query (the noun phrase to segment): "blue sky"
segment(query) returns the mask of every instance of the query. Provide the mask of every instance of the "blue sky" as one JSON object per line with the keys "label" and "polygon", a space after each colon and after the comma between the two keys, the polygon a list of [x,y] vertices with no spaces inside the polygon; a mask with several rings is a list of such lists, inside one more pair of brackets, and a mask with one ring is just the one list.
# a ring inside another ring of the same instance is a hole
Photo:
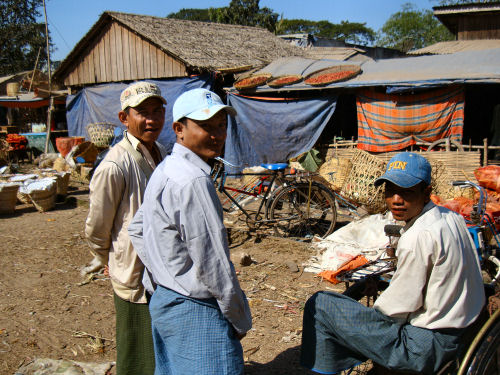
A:
{"label": "blue sky", "polygon": [[[229,5],[230,0],[46,0],[47,15],[50,33],[57,49],[51,56],[52,60],[63,60],[75,45],[88,31],[98,19],[102,12],[108,10],[164,17],[171,12],[176,12],[183,8],[199,8],[220,7]],[[429,9],[439,4],[434,0],[304,0],[260,0],[260,7],[268,7],[285,18],[292,19],[327,20],[332,23],[339,23],[344,20],[351,22],[357,22],[364,23],[377,32],[389,17],[394,13],[400,10],[404,3],[410,2],[420,9]]]}

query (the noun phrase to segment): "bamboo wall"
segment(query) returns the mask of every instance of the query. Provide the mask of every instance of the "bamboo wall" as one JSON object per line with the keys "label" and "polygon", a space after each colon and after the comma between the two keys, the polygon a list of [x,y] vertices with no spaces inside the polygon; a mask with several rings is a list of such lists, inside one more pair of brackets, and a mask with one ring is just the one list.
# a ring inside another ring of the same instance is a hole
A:
{"label": "bamboo wall", "polygon": [[185,65],[124,27],[113,22],[102,30],[101,35],[96,40],[95,44],[91,45],[82,55],[82,59],[76,62],[76,66],[72,67],[64,80],[64,85],[69,86],[135,80],[187,76]]}

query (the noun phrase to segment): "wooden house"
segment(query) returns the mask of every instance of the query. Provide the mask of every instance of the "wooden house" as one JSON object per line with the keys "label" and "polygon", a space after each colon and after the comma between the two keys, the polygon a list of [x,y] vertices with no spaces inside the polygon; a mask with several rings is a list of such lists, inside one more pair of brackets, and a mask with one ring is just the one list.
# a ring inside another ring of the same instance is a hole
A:
{"label": "wooden house", "polygon": [[434,14],[439,20],[449,31],[455,35],[457,40],[500,39],[500,2],[483,2],[479,3],[475,3],[433,7]]}
{"label": "wooden house", "polygon": [[69,87],[80,87],[104,83],[131,81],[145,79],[158,79],[187,76],[209,72],[231,73],[239,72],[264,66],[276,58],[302,54],[301,49],[289,44],[263,28],[173,19],[106,11],[73,49],[54,74],[54,79]]}

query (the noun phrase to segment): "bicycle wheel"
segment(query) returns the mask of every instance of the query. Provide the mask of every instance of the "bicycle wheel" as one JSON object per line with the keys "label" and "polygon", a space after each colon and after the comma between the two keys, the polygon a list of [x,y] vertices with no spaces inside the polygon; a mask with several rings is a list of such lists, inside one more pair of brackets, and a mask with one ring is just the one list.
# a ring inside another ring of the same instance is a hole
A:
{"label": "bicycle wheel", "polygon": [[332,232],[335,226],[337,215],[334,196],[331,193],[328,188],[318,183],[297,183],[279,190],[269,203],[267,216],[273,223],[275,231],[278,236],[285,237],[311,238],[315,235],[324,238]]}
{"label": "bicycle wheel", "polygon": [[[495,375],[500,374],[500,316],[498,312],[492,316],[493,322],[487,331],[481,338],[477,345],[477,346],[465,367],[461,366],[460,369],[460,373],[475,375]],[[462,371],[466,368],[466,372]]]}

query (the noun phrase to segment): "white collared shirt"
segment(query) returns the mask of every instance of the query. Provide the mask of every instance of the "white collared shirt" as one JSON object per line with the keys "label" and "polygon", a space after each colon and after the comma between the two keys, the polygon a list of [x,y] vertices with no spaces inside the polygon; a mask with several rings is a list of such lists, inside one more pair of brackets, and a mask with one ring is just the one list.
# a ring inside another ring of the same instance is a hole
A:
{"label": "white collared shirt", "polygon": [[374,308],[391,317],[407,321],[412,325],[428,329],[463,328],[471,324],[478,316],[485,302],[484,289],[477,252],[462,216],[448,209],[429,202],[424,208],[422,213],[405,227],[397,247],[398,266],[388,288],[381,294],[374,305]]}

